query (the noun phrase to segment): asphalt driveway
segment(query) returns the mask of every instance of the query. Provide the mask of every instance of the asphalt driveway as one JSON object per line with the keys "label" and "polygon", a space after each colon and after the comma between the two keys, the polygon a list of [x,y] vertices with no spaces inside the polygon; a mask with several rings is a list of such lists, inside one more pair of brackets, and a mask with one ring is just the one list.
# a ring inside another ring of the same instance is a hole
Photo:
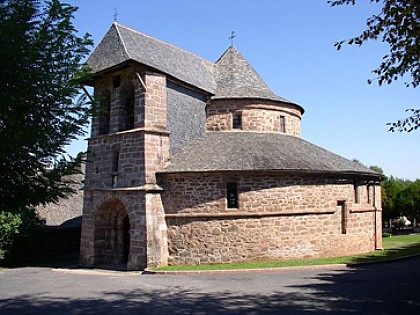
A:
{"label": "asphalt driveway", "polygon": [[366,265],[355,268],[341,268],[329,270],[313,270],[281,272],[203,275],[143,275],[132,273],[80,270],[60,270],[48,268],[24,268],[8,270],[0,272],[0,314],[244,314],[420,314],[420,258],[412,258],[396,262]]}

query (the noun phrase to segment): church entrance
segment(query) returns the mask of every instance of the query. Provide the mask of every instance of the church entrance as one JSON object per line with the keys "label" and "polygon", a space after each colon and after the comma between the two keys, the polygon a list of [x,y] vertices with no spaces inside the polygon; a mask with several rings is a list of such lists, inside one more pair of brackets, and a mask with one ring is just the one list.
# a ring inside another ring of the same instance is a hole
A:
{"label": "church entrance", "polygon": [[106,201],[100,206],[95,219],[95,265],[112,264],[125,264],[129,261],[130,243],[130,222],[125,208],[121,201],[115,198]]}

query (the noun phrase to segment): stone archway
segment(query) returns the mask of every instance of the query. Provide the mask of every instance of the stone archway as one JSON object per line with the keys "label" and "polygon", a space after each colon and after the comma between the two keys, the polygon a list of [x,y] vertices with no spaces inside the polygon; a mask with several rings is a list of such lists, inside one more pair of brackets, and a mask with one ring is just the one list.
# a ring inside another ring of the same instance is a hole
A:
{"label": "stone archway", "polygon": [[130,241],[130,221],[125,207],[120,200],[114,198],[106,201],[100,206],[96,215],[95,220],[94,261],[95,265],[108,264],[125,264],[129,261]]}

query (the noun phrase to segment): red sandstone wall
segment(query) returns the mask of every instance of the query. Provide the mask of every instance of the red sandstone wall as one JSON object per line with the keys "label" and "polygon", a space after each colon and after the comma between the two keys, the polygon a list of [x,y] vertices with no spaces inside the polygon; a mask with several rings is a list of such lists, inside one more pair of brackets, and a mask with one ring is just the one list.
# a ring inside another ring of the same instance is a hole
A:
{"label": "red sandstone wall", "polygon": [[[85,192],[84,200],[80,260],[81,265],[90,266],[103,262],[98,261],[98,247],[102,247],[108,250],[112,249],[111,244],[98,244],[95,236],[98,232],[97,229],[102,229],[99,220],[99,216],[105,217],[105,222],[107,215],[111,220],[112,214],[116,210],[109,201],[112,200],[118,200],[128,215],[130,222],[130,250],[128,268],[136,270],[145,268],[147,263],[146,223],[145,206],[145,193],[136,191],[116,191],[90,190]],[[115,230],[110,230],[111,233],[115,233]],[[108,221],[112,225],[115,223]]]}
{"label": "red sandstone wall", "polygon": [[[353,182],[334,179],[310,178],[301,178],[297,176],[265,175],[243,175],[229,176],[221,174],[213,175],[170,175],[165,177],[165,189],[164,204],[168,229],[169,264],[188,264],[221,263],[267,259],[285,259],[348,255],[375,250],[375,210],[372,204],[367,204],[367,194],[361,193],[360,203],[355,206]],[[238,181],[239,203],[238,209],[227,209],[226,194],[226,182]],[[341,234],[341,213],[337,203],[338,199],[346,201],[347,209],[347,234]],[[361,191],[368,188],[360,186]]]}
{"label": "red sandstone wall", "polygon": [[233,112],[241,113],[242,117],[242,130],[247,131],[274,132],[280,132],[280,116],[284,116],[286,121],[285,133],[300,137],[301,131],[301,112],[293,106],[277,102],[258,100],[215,100],[207,106],[207,131],[219,131],[232,130],[232,116]]}

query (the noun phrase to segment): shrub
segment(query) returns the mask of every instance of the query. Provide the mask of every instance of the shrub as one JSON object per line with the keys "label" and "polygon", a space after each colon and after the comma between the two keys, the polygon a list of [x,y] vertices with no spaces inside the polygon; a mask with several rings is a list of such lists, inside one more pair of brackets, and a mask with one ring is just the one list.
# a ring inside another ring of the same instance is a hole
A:
{"label": "shrub", "polygon": [[21,226],[22,222],[19,214],[14,214],[7,212],[2,211],[0,214],[0,260],[4,259],[8,250],[13,242],[14,239],[19,232],[19,227]]}
{"label": "shrub", "polygon": [[2,261],[6,264],[15,264],[15,263],[31,254],[31,244],[38,241],[44,232],[45,222],[39,218],[36,212],[31,208],[26,208],[17,213],[6,212],[4,211],[0,212],[0,261]]}

